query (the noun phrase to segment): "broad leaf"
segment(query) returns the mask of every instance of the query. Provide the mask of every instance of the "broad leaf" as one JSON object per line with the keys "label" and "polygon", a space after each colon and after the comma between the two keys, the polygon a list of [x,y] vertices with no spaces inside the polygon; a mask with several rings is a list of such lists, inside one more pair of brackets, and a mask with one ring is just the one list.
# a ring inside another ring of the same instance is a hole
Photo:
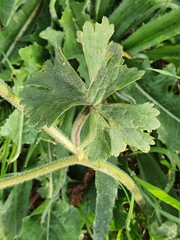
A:
{"label": "broad leaf", "polygon": [[52,46],[61,46],[62,40],[63,42],[64,34],[64,33],[60,31],[55,30],[49,27],[40,33],[40,37],[47,40]]}
{"label": "broad leaf", "polygon": [[86,88],[83,82],[76,73],[73,69],[60,51],[60,49],[56,49],[56,56],[54,61],[54,65],[49,61],[46,62],[43,72],[39,72],[32,78],[26,82],[26,86],[21,94],[22,100],[22,104],[26,105],[25,111],[30,117],[30,123],[34,125],[38,123],[41,127],[45,125],[50,126],[55,120],[59,116],[68,109],[73,106],[80,105],[88,104],[86,96]]}
{"label": "broad leaf", "polygon": [[8,196],[8,197],[5,203],[3,204],[1,199],[0,223],[1,229],[0,233],[7,237],[1,238],[2,239],[12,239],[20,233],[22,225],[22,221],[24,217],[28,214],[29,206],[29,200],[32,183],[29,181],[24,183],[22,184],[24,185],[15,186]]}
{"label": "broad leaf", "polygon": [[102,23],[102,24],[95,23],[95,28],[92,23],[88,22],[85,23],[83,27],[83,32],[79,31],[77,32],[78,40],[81,44],[82,44],[84,53],[88,68],[89,73],[90,81],[93,82],[101,66],[104,62],[104,57],[109,40],[113,33],[114,29],[113,25],[109,25],[107,18],[103,18]]}
{"label": "broad leaf", "polygon": [[153,239],[161,240],[165,240],[169,239],[174,240],[180,240],[178,231],[179,229],[179,227],[175,222],[167,220],[160,225],[158,222],[158,221],[150,225],[149,228],[150,235],[153,236]]}
{"label": "broad leaf", "polygon": [[[153,108],[153,104],[148,103],[136,105],[123,104],[117,103],[119,104],[112,104],[104,105],[100,104],[97,108],[91,108],[89,120],[84,127],[84,131],[89,128],[89,134],[86,135],[86,139],[82,137],[82,144],[78,147],[85,148],[85,151],[90,161],[93,162],[99,160],[106,160],[110,155],[118,156],[120,152],[124,151],[127,145],[134,148],[139,149],[144,152],[148,152],[150,149],[150,145],[154,144],[153,138],[148,134],[153,130],[158,128],[160,124],[156,117],[159,113],[159,111]],[[108,137],[107,132],[109,135]]]}
{"label": "broad leaf", "polygon": [[83,28],[83,32],[78,32],[78,38],[79,42],[81,42],[86,60],[89,72],[90,84],[88,91],[88,97],[90,102],[94,105],[96,105],[100,103],[110,95],[116,91],[133,82],[141,78],[144,73],[143,71],[138,71],[134,68],[129,69],[123,64],[122,53],[122,47],[118,44],[112,43],[112,42],[108,44],[110,38],[113,32],[113,27],[109,24],[107,19],[103,18],[101,25],[96,22],[95,28],[90,22],[86,22]]}
{"label": "broad leaf", "polygon": [[63,239],[61,240],[74,239],[79,239],[81,234],[82,222],[77,209],[73,206],[71,206],[63,200],[62,201],[58,200],[53,204],[52,208],[49,212],[48,216],[46,217],[45,221],[42,225],[41,222],[41,215],[29,216],[25,217],[23,223],[22,233],[21,235],[22,239],[28,239],[26,240],[37,239],[41,240],[46,239],[51,239],[56,240]]}
{"label": "broad leaf", "polygon": [[141,105],[134,105],[122,104],[118,103],[120,104],[101,105],[99,109],[102,115],[108,122],[110,126],[108,130],[111,140],[111,153],[116,156],[118,156],[120,152],[125,150],[127,144],[138,149],[144,152],[148,152],[150,148],[149,144],[154,144],[152,137],[146,132],[143,131],[146,130],[149,132],[159,127],[159,121],[155,118],[159,113],[157,110],[152,108],[153,104],[148,103]]}
{"label": "broad leaf", "polygon": [[113,215],[113,209],[117,195],[118,185],[116,181],[116,180],[104,173],[97,171],[96,174],[96,188],[97,192],[96,205],[96,214],[94,222],[94,238],[92,239],[96,240],[105,239],[109,231],[110,225],[111,220]]}
{"label": "broad leaf", "polygon": [[123,61],[122,60],[122,49],[120,45],[113,43],[109,43],[107,51],[106,49],[105,63],[103,63],[90,87],[88,92],[88,96],[91,102],[95,105],[99,104],[101,102],[117,90],[121,89],[127,85],[141,78],[144,73],[143,71],[139,71],[135,68],[128,69],[125,65],[122,65]]}
{"label": "broad leaf", "polygon": [[23,61],[24,61],[25,69],[29,74],[30,76],[40,70],[44,62],[47,58],[48,56],[48,52],[44,51],[44,48],[36,43],[33,43],[35,44],[20,49],[19,53]]}
{"label": "broad leaf", "polygon": [[[174,150],[178,150],[179,152],[180,147],[180,143],[179,139],[180,133],[180,100],[179,95],[173,94],[173,92],[169,92],[170,86],[176,86],[176,81],[175,77],[167,76],[148,71],[143,78],[138,84],[132,85],[125,90],[133,96],[137,103],[141,103],[149,101],[153,102],[160,112],[158,118],[161,124],[160,128],[158,130],[158,135],[160,140]],[[170,64],[163,69],[167,71],[175,75],[176,75],[174,64]]]}
{"label": "broad leaf", "polygon": [[38,126],[51,125],[55,119],[72,106],[83,105],[88,105],[91,110],[89,121],[90,134],[89,139],[86,135],[80,148],[85,148],[85,151],[90,161],[105,160],[111,155],[117,156],[122,151],[124,151],[127,145],[137,148],[147,153],[150,148],[149,144],[154,144],[154,142],[148,133],[142,132],[145,130],[149,132],[159,127],[159,122],[154,118],[158,115],[158,111],[152,108],[153,104],[137,105],[118,104],[116,105],[100,105],[105,99],[116,91],[137,80],[143,75],[144,71],[139,71],[135,68],[129,69],[123,65],[122,54],[122,47],[115,43],[108,43],[113,31],[113,26],[109,24],[107,18],[103,18],[102,24],[95,23],[95,27],[90,22],[86,22],[83,28],[83,32],[78,31],[78,40],[81,42],[86,60],[89,73],[90,84],[88,88],[79,77],[60,51],[56,49],[56,57],[54,61],[54,65],[49,61],[46,62],[44,71],[37,74],[31,79],[27,81],[26,86],[21,95],[23,99],[22,103],[26,106],[25,111],[30,117],[31,124],[40,124]]}

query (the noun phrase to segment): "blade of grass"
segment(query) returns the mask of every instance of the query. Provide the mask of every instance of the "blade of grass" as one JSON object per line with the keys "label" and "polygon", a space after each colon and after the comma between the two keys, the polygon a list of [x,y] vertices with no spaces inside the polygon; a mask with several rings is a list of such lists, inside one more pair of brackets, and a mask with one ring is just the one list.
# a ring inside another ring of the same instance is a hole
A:
{"label": "blade of grass", "polygon": [[175,34],[179,34],[180,29],[180,25],[177,23],[179,22],[180,8],[171,11],[149,22],[141,27],[129,37],[122,43],[124,47],[124,48],[129,54],[134,55],[142,51],[158,44],[171,37],[177,35]]}
{"label": "blade of grass", "polygon": [[164,75],[174,77],[178,79],[180,79],[180,77],[169,72],[165,70],[156,69],[152,68],[148,68],[148,69],[159,73]]}
{"label": "blade of grass", "polygon": [[170,205],[179,210],[180,210],[180,202],[172,197],[170,196],[161,189],[146,182],[139,178],[135,176],[134,175],[134,179],[142,186],[148,191],[156,197],[162,201]]}
{"label": "blade of grass", "polygon": [[[35,0],[28,3],[28,1],[17,14],[16,17],[15,15],[16,20],[13,18],[12,20],[6,28],[4,28],[0,35],[0,48],[6,53],[6,57],[9,57],[11,53],[15,47],[17,43],[20,39],[28,27],[36,15],[40,8],[42,3],[42,0],[38,1],[39,0]],[[6,58],[2,58],[2,63],[5,63]],[[12,28],[13,24],[16,27]]]}
{"label": "blade of grass", "polygon": [[154,203],[153,202],[150,198],[150,197],[145,194],[144,195],[144,196],[147,201],[153,208],[154,209],[160,213],[162,215],[173,222],[180,224],[180,218],[176,217],[175,216],[168,213],[159,208],[159,202],[158,204]]}

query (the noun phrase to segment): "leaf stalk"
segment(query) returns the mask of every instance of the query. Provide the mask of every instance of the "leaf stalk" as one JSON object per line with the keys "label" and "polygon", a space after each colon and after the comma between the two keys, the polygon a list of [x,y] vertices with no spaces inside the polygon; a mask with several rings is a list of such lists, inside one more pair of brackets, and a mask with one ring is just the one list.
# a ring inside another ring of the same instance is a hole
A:
{"label": "leaf stalk", "polygon": [[0,80],[0,96],[5,99],[9,102],[14,106],[20,110],[22,111],[24,109],[23,105],[20,104],[21,99],[15,94],[5,82],[1,79]]}
{"label": "leaf stalk", "polygon": [[80,137],[81,131],[84,124],[89,114],[90,110],[90,106],[86,106],[79,114],[74,123],[71,134],[71,138],[73,143],[77,146],[79,146],[81,142]]}

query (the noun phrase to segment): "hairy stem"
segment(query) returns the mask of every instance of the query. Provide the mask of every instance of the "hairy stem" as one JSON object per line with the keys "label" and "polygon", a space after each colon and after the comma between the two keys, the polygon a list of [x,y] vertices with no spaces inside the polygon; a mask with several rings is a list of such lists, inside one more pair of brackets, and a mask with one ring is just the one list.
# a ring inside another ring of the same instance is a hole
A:
{"label": "hairy stem", "polygon": [[61,130],[52,125],[52,126],[49,127],[45,126],[43,128],[47,133],[60,143],[69,150],[73,153],[76,154],[76,148],[74,144],[61,132]]}
{"label": "hairy stem", "polygon": [[74,123],[71,134],[71,139],[73,143],[77,146],[79,146],[81,142],[80,137],[81,131],[84,124],[90,111],[90,106],[88,106],[84,108],[79,114]]}
{"label": "hairy stem", "polygon": [[140,207],[143,207],[145,203],[144,198],[140,190],[135,183],[131,177],[126,173],[120,169],[114,166],[108,162],[98,161],[94,163],[89,162],[87,159],[82,160],[81,158],[80,162],[78,157],[73,155],[69,157],[55,161],[49,164],[44,165],[21,173],[15,174],[15,176],[6,177],[6,178],[0,180],[0,188],[4,188],[18,184],[23,183],[21,182],[27,181],[46,174],[51,172],[57,170],[73,165],[77,165],[79,164],[105,173],[110,176],[111,176],[119,181],[133,194],[136,201]]}
{"label": "hairy stem", "polygon": [[1,78],[0,81],[0,96],[5,99],[9,102],[14,106],[20,110],[23,110],[24,106],[23,108],[23,105],[20,105],[20,100],[21,100],[10,88]]}

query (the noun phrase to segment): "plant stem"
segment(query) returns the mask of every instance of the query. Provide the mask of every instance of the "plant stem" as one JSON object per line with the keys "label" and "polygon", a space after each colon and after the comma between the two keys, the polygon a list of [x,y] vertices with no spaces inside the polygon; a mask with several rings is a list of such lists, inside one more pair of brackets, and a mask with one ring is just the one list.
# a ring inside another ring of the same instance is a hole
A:
{"label": "plant stem", "polygon": [[108,162],[98,161],[94,163],[89,162],[87,159],[82,160],[81,158],[80,162],[78,157],[73,155],[69,157],[55,161],[49,164],[44,165],[30,170],[19,173],[14,176],[7,177],[3,179],[0,180],[0,188],[4,188],[18,184],[23,183],[21,182],[27,181],[46,174],[59,169],[73,165],[77,165],[79,164],[105,173],[110,176],[111,176],[121,182],[130,192],[134,194],[134,197],[136,201],[140,207],[143,207],[145,203],[144,198],[140,190],[135,183],[131,177],[126,173],[120,169],[114,166]]}
{"label": "plant stem", "polygon": [[23,110],[24,106],[23,108],[23,105],[20,105],[20,100],[21,100],[10,88],[1,78],[0,81],[0,96],[5,99],[9,102],[14,106],[20,110]]}
{"label": "plant stem", "polygon": [[79,114],[75,121],[72,129],[71,136],[72,142],[76,145],[74,146],[79,146],[81,142],[80,137],[81,131],[84,124],[90,111],[90,106],[86,106]]}
{"label": "plant stem", "polygon": [[49,127],[45,126],[43,127],[44,131],[45,131],[56,140],[65,147],[73,153],[76,154],[76,148],[74,144],[59,130],[61,129],[59,129],[52,125],[52,126]]}

